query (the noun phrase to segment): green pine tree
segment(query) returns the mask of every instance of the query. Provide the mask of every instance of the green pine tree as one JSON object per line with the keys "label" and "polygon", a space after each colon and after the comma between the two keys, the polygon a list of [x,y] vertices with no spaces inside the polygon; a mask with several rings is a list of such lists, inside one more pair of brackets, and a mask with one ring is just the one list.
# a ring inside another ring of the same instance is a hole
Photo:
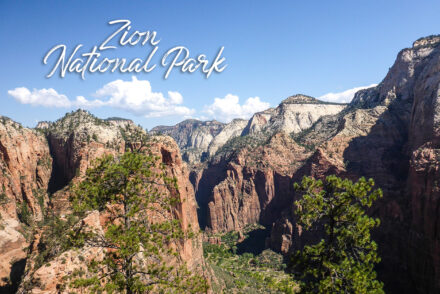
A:
{"label": "green pine tree", "polygon": [[383,284],[377,280],[374,265],[380,261],[377,252],[377,244],[371,240],[370,230],[380,225],[379,219],[369,217],[365,210],[370,207],[374,201],[382,196],[382,191],[378,189],[373,191],[374,181],[370,179],[361,178],[355,183],[347,179],[342,179],[335,176],[328,176],[324,181],[318,180],[305,176],[300,184],[295,183],[295,189],[304,192],[302,199],[295,202],[298,224],[305,230],[313,229],[324,233],[324,237],[317,244],[307,245],[301,250],[296,252],[292,257],[293,272],[296,278],[302,281],[301,288],[303,293],[383,293]]}
{"label": "green pine tree", "polygon": [[180,203],[176,180],[166,177],[163,166],[155,155],[138,152],[127,152],[117,158],[109,155],[97,160],[95,166],[86,172],[85,179],[73,188],[71,200],[76,214],[85,215],[88,211],[97,210],[110,219],[104,227],[104,233],[99,233],[88,227],[77,226],[69,233],[69,240],[74,247],[93,246],[104,250],[104,259],[97,258],[88,263],[87,273],[76,271],[70,278],[72,288],[84,288],[90,293],[203,293],[207,291],[207,282],[203,277],[189,272],[185,265],[173,266],[171,261],[179,258],[174,245],[187,238],[193,237],[193,233],[183,229],[179,220],[173,217],[173,208]]}

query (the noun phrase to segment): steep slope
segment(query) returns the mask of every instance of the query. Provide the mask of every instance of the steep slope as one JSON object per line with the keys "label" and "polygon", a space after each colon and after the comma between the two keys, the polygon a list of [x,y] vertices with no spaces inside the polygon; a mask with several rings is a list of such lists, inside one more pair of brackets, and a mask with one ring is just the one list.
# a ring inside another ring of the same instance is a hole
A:
{"label": "steep slope", "polygon": [[[125,151],[125,142],[119,125],[106,120],[102,120],[93,116],[85,110],[78,110],[67,114],[62,118],[51,124],[45,130],[54,160],[54,175],[51,180],[50,191],[54,192],[67,185],[75,176],[83,173],[89,167],[93,160],[105,154],[110,153],[116,154]],[[131,122],[130,126],[134,126]]]}
{"label": "steep slope", "polygon": [[[213,233],[235,230],[240,231],[250,224],[259,223],[269,225],[279,217],[279,213],[292,196],[292,188],[291,175],[301,164],[307,155],[306,149],[296,144],[286,133],[278,133],[264,141],[247,141],[243,143],[246,147],[230,153],[220,152],[210,163],[207,169],[199,172],[199,176],[195,177],[194,184],[197,188],[196,195],[200,208],[200,215],[202,226],[206,226],[207,231]],[[249,139],[249,137],[236,138],[241,141]]]}
{"label": "steep slope", "polygon": [[[303,145],[319,147],[298,172],[295,180],[299,180],[302,175],[311,175],[318,178],[334,173],[354,179],[363,176],[374,178],[378,187],[384,190],[384,197],[370,212],[380,217],[382,224],[375,234],[383,261],[379,267],[380,278],[384,280],[387,291],[399,293],[438,293],[440,289],[440,221],[439,181],[440,127],[440,36],[421,38],[414,43],[412,48],[402,50],[398,55],[396,61],[385,78],[377,87],[357,92],[350,106],[340,114],[318,121],[309,131],[299,135],[296,139]],[[311,236],[301,236],[301,229],[296,227],[291,204],[283,213],[283,217],[274,224],[270,241],[272,248],[286,253],[302,246],[302,242]]]}
{"label": "steep slope", "polygon": [[29,244],[31,237],[31,225],[38,221],[42,220],[48,197],[46,192],[52,168],[52,160],[46,138],[39,132],[26,128],[6,117],[0,117],[0,165],[2,172],[0,177],[0,292],[13,291],[19,281],[20,275],[24,268],[26,256],[26,248]]}
{"label": "steep slope", "polygon": [[218,134],[213,138],[208,147],[207,157],[213,157],[217,151],[225,144],[231,139],[241,136],[244,128],[245,128],[248,122],[242,119],[233,119],[230,123],[226,124]]}

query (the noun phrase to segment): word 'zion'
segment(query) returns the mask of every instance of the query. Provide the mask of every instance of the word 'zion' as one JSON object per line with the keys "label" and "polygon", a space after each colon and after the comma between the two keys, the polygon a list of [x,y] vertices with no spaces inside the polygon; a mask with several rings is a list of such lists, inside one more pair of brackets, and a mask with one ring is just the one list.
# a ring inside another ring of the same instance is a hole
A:
{"label": "word 'zion'", "polygon": [[[137,31],[131,32],[131,22],[128,20],[114,20],[109,22],[110,25],[118,25],[118,28],[99,45],[95,45],[89,52],[81,53],[79,49],[83,48],[83,44],[77,44],[68,57],[66,44],[59,44],[50,49],[45,56],[43,60],[44,64],[48,64],[49,59],[56,58],[52,69],[46,77],[50,78],[59,70],[60,77],[65,77],[66,73],[73,73],[80,74],[82,79],[85,79],[86,73],[102,73],[106,72],[137,73],[143,72],[148,73],[154,70],[156,66],[153,61],[154,57],[159,49],[157,35],[156,31]],[[220,73],[226,68],[225,59],[222,55],[224,47],[220,48],[214,60],[210,62],[205,54],[200,54],[194,58],[190,57],[189,50],[183,46],[177,46],[166,51],[160,60],[160,65],[166,69],[164,76],[166,80],[173,69],[177,68],[183,73],[192,73],[199,70],[208,78],[214,71]],[[136,58],[128,60],[127,58],[116,58],[100,57],[104,52],[109,53],[113,50],[126,46],[137,46],[148,47],[149,51],[145,58]],[[118,44],[111,45],[116,42]]]}

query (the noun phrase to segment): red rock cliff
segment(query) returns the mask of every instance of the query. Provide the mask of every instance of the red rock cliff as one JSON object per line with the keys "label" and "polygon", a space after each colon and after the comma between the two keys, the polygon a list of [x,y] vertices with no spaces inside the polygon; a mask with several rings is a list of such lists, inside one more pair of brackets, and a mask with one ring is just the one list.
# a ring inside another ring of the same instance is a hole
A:
{"label": "red rock cliff", "polygon": [[52,160],[46,138],[39,132],[25,128],[9,119],[4,117],[0,117],[0,166],[1,170],[0,181],[0,287],[5,286],[9,279],[16,280],[23,268],[26,255],[26,249],[31,238],[31,225],[42,219],[45,207],[48,201],[48,197],[46,192],[52,168]]}

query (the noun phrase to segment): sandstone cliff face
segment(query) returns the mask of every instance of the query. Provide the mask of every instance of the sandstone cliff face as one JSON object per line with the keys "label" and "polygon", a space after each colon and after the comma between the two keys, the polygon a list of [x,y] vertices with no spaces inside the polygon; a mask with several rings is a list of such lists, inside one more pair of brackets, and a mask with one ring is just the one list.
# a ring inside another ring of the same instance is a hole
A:
{"label": "sandstone cliff face", "polygon": [[248,122],[242,119],[235,119],[224,126],[220,132],[213,138],[208,147],[208,151],[207,156],[210,157],[214,156],[219,148],[220,148],[230,140],[230,139],[241,136],[244,128],[245,128]]}
{"label": "sandstone cliff face", "polygon": [[246,148],[228,153],[221,152],[210,162],[208,167],[192,177],[193,183],[196,187],[196,195],[200,208],[199,216],[202,224],[209,233],[225,232],[233,230],[242,231],[247,225],[258,223],[269,225],[279,217],[284,205],[290,201],[293,187],[291,180],[291,175],[301,164],[308,154],[304,148],[298,145],[286,133],[278,133],[262,141],[245,141]]}
{"label": "sandstone cliff face", "polygon": [[116,154],[124,151],[125,147],[125,143],[119,127],[104,120],[99,119],[82,110],[66,114],[66,116],[51,124],[47,130],[48,138],[54,160],[54,177],[51,182],[50,190],[54,192],[67,185],[75,176],[84,173],[93,161],[95,159],[107,153],[111,153]]}
{"label": "sandstone cliff face", "polygon": [[121,131],[134,126],[131,121],[120,124],[115,121],[100,120],[84,110],[79,110],[68,114],[54,123],[50,123],[45,130],[49,143],[54,162],[54,172],[48,187],[49,191],[54,194],[50,202],[50,206],[51,210],[58,214],[63,214],[68,212],[69,202],[68,184],[72,181],[76,181],[78,176],[82,176],[89,167],[90,167],[94,160],[107,154],[117,154],[125,151],[125,141]]}
{"label": "sandstone cliff face", "polygon": [[[0,164],[2,171],[0,178],[1,195],[0,244],[0,273],[2,280],[0,292],[14,293],[17,284],[5,285],[10,275],[18,283],[26,265],[26,270],[19,291],[23,293],[58,293],[65,283],[63,276],[72,273],[74,269],[85,265],[85,258],[101,254],[96,249],[86,248],[77,252],[69,251],[57,256],[45,265],[35,266],[41,249],[39,245],[40,237],[47,228],[41,225],[45,212],[63,216],[69,212],[69,194],[68,183],[79,181],[95,159],[106,154],[119,154],[125,151],[126,139],[136,132],[144,132],[130,121],[117,118],[101,120],[82,110],[78,110],[53,123],[49,122],[39,123],[36,130],[27,129],[3,116],[0,122]],[[164,136],[156,136],[151,139],[151,150],[159,156],[165,165],[167,176],[176,177],[179,189],[170,192],[179,194],[182,204],[175,208],[170,216],[180,219],[183,227],[199,231],[193,187],[189,181],[189,172],[181,158],[178,146],[171,138]],[[201,235],[196,238],[177,245],[179,255],[192,271],[205,272],[201,240]],[[97,228],[102,228],[103,216],[94,211],[84,221]],[[53,193],[51,197],[47,197],[47,191]]]}
{"label": "sandstone cliff face", "polygon": [[425,50],[426,57],[422,68],[415,67],[415,72],[413,93],[414,97],[409,128],[409,175],[407,183],[407,193],[410,198],[411,217],[409,243],[412,247],[417,249],[410,257],[409,263],[412,276],[421,283],[417,285],[417,290],[434,293],[440,291],[440,35],[425,40],[421,39],[413,45],[417,48],[412,51]]}
{"label": "sandstone cliff face", "polygon": [[187,162],[192,163],[200,162],[206,155],[206,153],[211,142],[215,136],[220,133],[224,126],[224,124],[216,121],[208,121],[204,122],[192,119],[188,119],[174,126],[158,126],[149,131],[154,134],[160,133],[171,136],[176,141],[182,152],[182,156]]}
{"label": "sandstone cliff face", "polygon": [[29,244],[25,237],[29,235],[29,226],[42,218],[48,199],[46,191],[52,168],[52,161],[46,139],[41,133],[23,127],[19,124],[5,117],[0,117],[0,167],[2,172],[0,176],[0,274],[0,291],[10,278],[16,282],[18,272],[24,267],[23,261],[26,257],[25,249]]}
{"label": "sandstone cliff face", "polygon": [[215,155],[218,150],[230,140],[237,137],[249,135],[259,135],[262,133],[273,134],[278,132],[293,133],[299,132],[308,128],[317,120],[323,116],[336,114],[345,108],[345,104],[326,103],[305,95],[296,95],[285,99],[277,108],[271,108],[253,115],[250,120],[236,119],[227,124],[223,124],[216,121],[210,121],[186,120],[174,126],[158,126],[152,129],[150,133],[162,133],[170,136],[174,138],[180,147],[184,160],[192,164],[197,164],[208,160]]}
{"label": "sandstone cliff face", "polygon": [[[277,107],[256,114],[245,124],[241,121],[239,127],[234,127],[236,131],[227,141],[223,140],[216,145],[215,152],[210,149],[208,162],[200,166],[194,166],[191,179],[196,188],[196,197],[200,207],[199,212],[199,222],[210,232],[214,233],[235,230],[242,230],[248,225],[258,222],[269,227],[281,214],[281,210],[291,197],[292,193],[292,178],[296,171],[310,154],[305,148],[296,144],[290,136],[308,128],[320,118],[338,113],[344,109],[346,105],[325,103],[309,96],[296,95],[286,99]],[[230,122],[216,137],[211,144],[227,130],[232,127]]]}
{"label": "sandstone cliff face", "polygon": [[[30,259],[19,293],[58,293],[59,289],[63,288],[63,292],[68,292],[69,287],[65,287],[66,282],[63,278],[71,274],[76,269],[84,267],[85,261],[89,260],[93,257],[99,256],[102,252],[95,248],[86,247],[78,251],[70,250],[57,256],[46,264],[34,269],[35,261],[39,254],[38,239],[35,240],[33,245]],[[170,137],[162,136],[152,138],[151,149],[154,154],[160,157],[160,160],[165,164],[167,177],[168,176],[177,178],[178,191],[169,191],[169,193],[178,193],[181,203],[172,213],[171,217],[179,219],[184,229],[191,229],[197,232],[199,228],[196,211],[196,205],[192,186],[188,179],[189,173],[185,163],[182,161],[177,144]],[[187,263],[189,270],[197,272],[204,273],[206,269],[203,257],[203,251],[200,234],[194,239],[189,239],[177,245],[179,255],[183,261]],[[95,229],[102,230],[105,221],[105,216],[96,211],[88,215],[83,221]]]}
{"label": "sandstone cliff face", "polygon": [[[438,293],[440,286],[439,239],[440,241],[439,204],[439,136],[440,38],[432,37],[415,41],[413,48],[405,49],[400,52],[395,63],[384,80],[377,87],[360,91],[355,96],[351,104],[339,115],[318,121],[310,131],[299,137],[301,144],[319,146],[297,174],[298,178],[303,175],[311,175],[319,178],[334,173],[354,179],[363,176],[374,178],[377,186],[384,190],[384,198],[372,209],[371,214],[381,217],[382,225],[375,233],[383,263],[378,267],[380,278],[384,280],[387,290],[398,293]],[[295,226],[295,217],[291,209],[283,211],[283,217],[276,222],[272,230],[271,246],[286,253],[300,247],[302,242],[301,230]]]}
{"label": "sandstone cliff face", "polygon": [[294,133],[298,133],[311,127],[313,123],[317,121],[320,117],[324,116],[337,114],[345,108],[345,104],[326,103],[311,97],[299,94],[289,97],[282,101],[278,107],[269,109],[265,111],[255,114],[249,121],[243,133],[244,135],[249,134],[253,134],[261,132],[273,133],[277,132]]}
{"label": "sandstone cliff face", "polygon": [[236,119],[227,124],[223,124],[216,121],[210,121],[186,120],[174,126],[158,126],[152,129],[150,133],[161,133],[166,134],[174,138],[180,147],[184,160],[195,165],[208,160],[215,155],[218,150],[230,140],[237,137],[249,135],[259,135],[262,133],[273,134],[278,132],[293,133],[297,133],[308,128],[322,116],[333,115],[344,109],[346,105],[342,104],[327,103],[305,95],[296,95],[285,99],[277,108],[271,108],[253,115],[250,120]]}

